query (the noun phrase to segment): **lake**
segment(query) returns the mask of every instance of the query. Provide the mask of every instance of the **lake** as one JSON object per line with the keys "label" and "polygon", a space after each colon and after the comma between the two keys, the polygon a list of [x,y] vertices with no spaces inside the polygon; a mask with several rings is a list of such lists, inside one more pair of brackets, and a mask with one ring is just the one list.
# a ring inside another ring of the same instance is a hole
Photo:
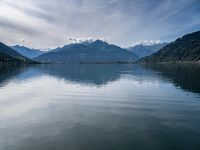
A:
{"label": "lake", "polygon": [[134,150],[200,150],[200,66],[196,65],[167,64],[158,65],[98,64],[66,65],[45,65],[9,67],[5,66],[0,68],[0,150]]}

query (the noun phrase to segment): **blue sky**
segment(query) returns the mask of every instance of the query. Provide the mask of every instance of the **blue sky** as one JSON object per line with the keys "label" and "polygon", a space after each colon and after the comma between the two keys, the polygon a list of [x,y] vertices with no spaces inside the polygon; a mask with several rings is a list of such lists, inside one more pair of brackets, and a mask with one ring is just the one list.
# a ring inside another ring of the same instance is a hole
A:
{"label": "blue sky", "polygon": [[72,42],[72,38],[78,40],[103,39],[123,47],[127,47],[137,43],[148,42],[159,42],[172,41],[181,36],[188,33],[200,30],[200,0],[0,0],[0,37],[1,41],[9,45],[13,45],[18,44],[36,48],[46,48],[60,46]]}

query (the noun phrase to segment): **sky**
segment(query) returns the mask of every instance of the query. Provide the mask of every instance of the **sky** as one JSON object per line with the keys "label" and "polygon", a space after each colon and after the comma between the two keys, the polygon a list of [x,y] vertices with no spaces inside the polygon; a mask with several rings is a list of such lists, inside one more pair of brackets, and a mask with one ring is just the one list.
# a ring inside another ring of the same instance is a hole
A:
{"label": "sky", "polygon": [[172,41],[179,37],[183,36],[185,34],[200,30],[200,0],[0,0],[0,41],[10,45],[17,45],[15,44],[24,45],[33,48],[47,49],[63,45],[74,42],[80,41],[100,39],[105,40],[111,43],[124,47],[128,47],[140,43],[155,43]]}

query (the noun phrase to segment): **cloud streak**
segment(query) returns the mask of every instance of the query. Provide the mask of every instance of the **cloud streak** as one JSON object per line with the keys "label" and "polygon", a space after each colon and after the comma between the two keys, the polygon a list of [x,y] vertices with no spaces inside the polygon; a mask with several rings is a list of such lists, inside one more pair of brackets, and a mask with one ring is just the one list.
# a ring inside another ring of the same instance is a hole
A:
{"label": "cloud streak", "polygon": [[187,33],[195,31],[200,29],[200,4],[199,0],[189,0],[191,1],[179,0],[176,1],[172,0],[139,0],[100,0],[61,0],[57,1],[53,0],[14,0],[0,0],[0,37],[3,41],[11,45],[19,43],[19,39],[25,39],[27,46],[34,47],[59,46],[69,42],[69,37],[91,37],[95,39],[105,39],[115,44],[122,46],[129,46],[140,41],[151,40],[170,41]]}

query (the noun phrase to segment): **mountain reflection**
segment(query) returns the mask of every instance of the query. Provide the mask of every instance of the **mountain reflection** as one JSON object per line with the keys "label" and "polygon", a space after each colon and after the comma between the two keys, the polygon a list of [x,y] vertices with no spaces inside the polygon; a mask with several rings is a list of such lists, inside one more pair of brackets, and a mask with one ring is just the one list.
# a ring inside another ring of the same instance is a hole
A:
{"label": "mountain reflection", "polygon": [[68,80],[72,82],[76,82],[89,84],[100,85],[107,84],[105,83],[110,82],[118,80],[120,77],[120,72],[124,67],[121,65],[97,65],[93,64],[85,65],[76,65],[70,64],[72,65],[41,65],[39,68],[42,72],[47,74]]}
{"label": "mountain reflection", "polygon": [[200,65],[196,64],[147,64],[149,65],[144,65],[142,66],[146,69],[149,69],[154,71],[159,72],[163,79],[167,79],[171,82],[176,86],[181,88],[187,91],[195,92],[196,93],[200,93]]}
{"label": "mountain reflection", "polygon": [[33,78],[44,75],[50,75],[54,77],[64,79],[71,82],[81,83],[88,84],[92,84],[98,86],[102,86],[108,83],[116,81],[120,79],[124,75],[128,75],[134,80],[143,82],[148,81],[164,80],[164,81],[173,83],[174,85],[179,87],[185,90],[193,92],[200,93],[200,76],[199,78],[200,70],[200,66],[196,65],[171,64],[171,65],[167,64],[167,65],[164,64],[160,65],[156,64],[150,65],[138,65],[108,64],[110,65],[102,64],[93,64],[71,65],[73,64],[68,65],[64,64],[63,65],[57,64],[53,65],[42,65],[30,66],[0,67],[0,87],[3,87],[10,80],[14,78],[22,80],[27,80],[25,79]]}
{"label": "mountain reflection", "polygon": [[74,65],[70,64],[72,65],[42,65],[37,68],[43,73],[59,78],[62,78],[69,81],[74,82],[80,83],[91,84],[99,86],[112,82],[119,80],[123,74],[131,75],[136,80],[141,80],[141,76],[146,76],[152,74],[153,72],[149,70],[147,70],[137,65],[131,65],[113,64],[105,65],[107,64],[101,65],[103,64],[90,64]]}
{"label": "mountain reflection", "polygon": [[19,75],[26,71],[27,69],[27,67],[23,66],[16,66],[2,65],[4,66],[0,66],[0,87],[6,86],[5,85],[6,83],[13,78],[14,78]]}

